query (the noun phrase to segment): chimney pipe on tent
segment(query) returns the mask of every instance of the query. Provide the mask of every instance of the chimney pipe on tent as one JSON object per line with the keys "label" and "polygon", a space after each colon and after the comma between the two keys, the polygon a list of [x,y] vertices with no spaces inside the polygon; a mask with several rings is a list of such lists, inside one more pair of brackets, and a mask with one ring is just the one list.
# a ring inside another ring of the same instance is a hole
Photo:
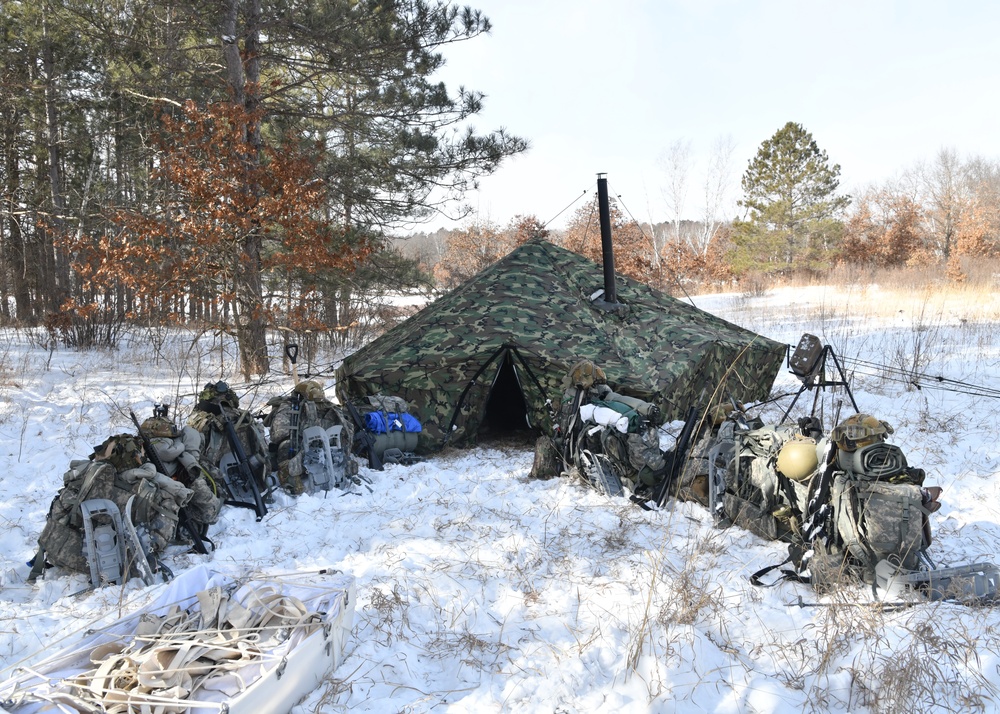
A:
{"label": "chimney pipe on tent", "polygon": [[604,284],[604,292],[601,302],[603,307],[614,309],[618,304],[616,288],[616,283],[609,200],[606,175],[599,172],[597,181],[598,193],[599,215],[602,245],[602,249]]}
{"label": "chimney pipe on tent", "polygon": [[606,174],[598,174],[597,183],[598,189],[599,216],[601,233],[604,283],[604,294],[603,299],[606,303],[613,304],[617,302],[615,279],[615,272],[613,248],[611,232],[610,209]]}

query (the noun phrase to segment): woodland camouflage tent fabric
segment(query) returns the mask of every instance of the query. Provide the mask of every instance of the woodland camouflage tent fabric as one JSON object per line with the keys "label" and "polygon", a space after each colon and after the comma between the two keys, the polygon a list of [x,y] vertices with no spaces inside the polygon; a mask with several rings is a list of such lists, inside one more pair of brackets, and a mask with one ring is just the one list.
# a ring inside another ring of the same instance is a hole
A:
{"label": "woodland camouflage tent fabric", "polygon": [[[766,398],[785,355],[786,347],[620,275],[615,285],[624,310],[611,312],[595,306],[590,297],[603,287],[603,269],[586,258],[543,240],[532,240],[348,357],[337,371],[337,392],[341,401],[357,401],[375,393],[404,397],[424,426],[420,444],[422,450],[474,442],[483,423],[492,389],[523,393],[524,410],[532,426],[551,434],[551,422],[547,399],[556,404],[563,393],[562,380],[575,362],[587,358],[603,368],[614,391],[655,403],[666,421],[685,418],[689,406],[731,396],[746,403]],[[512,369],[517,381],[499,379],[500,372]]]}

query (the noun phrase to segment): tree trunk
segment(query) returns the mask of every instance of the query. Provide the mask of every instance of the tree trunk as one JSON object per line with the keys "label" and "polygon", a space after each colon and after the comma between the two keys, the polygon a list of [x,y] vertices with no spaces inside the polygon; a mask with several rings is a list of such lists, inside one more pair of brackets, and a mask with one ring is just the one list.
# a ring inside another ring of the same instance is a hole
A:
{"label": "tree trunk", "polygon": [[[259,230],[255,229],[242,239],[235,272],[236,328],[243,375],[248,378],[252,374],[266,374],[269,370],[266,335],[266,312],[263,300],[261,273],[262,269],[261,253],[262,239]],[[259,0],[249,0],[247,7],[247,23],[242,54],[239,43],[240,36],[237,32],[240,0],[227,0],[222,29],[222,40],[228,80],[234,101],[252,113],[259,104],[259,34],[261,10]],[[255,120],[245,131],[244,140],[246,144],[245,161],[255,165],[260,161],[260,128]],[[247,190],[255,193],[259,191],[258,186],[247,186]]]}
{"label": "tree trunk", "polygon": [[11,267],[11,286],[14,298],[16,319],[23,324],[31,324],[35,316],[35,312],[26,275],[26,247],[20,219],[17,214],[20,179],[20,160],[17,142],[18,113],[16,111],[4,128],[4,143],[5,171],[7,178],[4,201],[8,227],[3,253],[4,262]]}
{"label": "tree trunk", "polygon": [[[59,120],[55,79],[55,62],[53,46],[48,34],[47,15],[43,13],[43,47],[42,52],[47,152],[49,189],[53,214],[51,218],[52,228],[56,235],[61,234],[64,222],[66,205],[63,191],[61,169],[61,151],[59,135]],[[53,232],[47,231],[50,240],[46,248],[52,251],[54,273],[53,278],[54,286],[59,295],[58,303],[69,296],[69,267],[67,254],[55,246]]]}

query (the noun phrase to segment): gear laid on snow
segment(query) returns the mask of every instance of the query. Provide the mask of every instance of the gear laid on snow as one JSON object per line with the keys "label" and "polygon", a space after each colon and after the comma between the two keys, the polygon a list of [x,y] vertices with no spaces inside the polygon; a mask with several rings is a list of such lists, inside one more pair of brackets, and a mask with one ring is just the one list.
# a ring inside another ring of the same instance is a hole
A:
{"label": "gear laid on snow", "polygon": [[719,525],[735,524],[767,539],[789,542],[789,557],[785,562],[764,568],[750,576],[754,585],[762,585],[765,574],[782,567],[781,578],[808,582],[821,591],[849,580],[861,579],[875,586],[887,582],[889,571],[900,575],[899,582],[930,582],[938,578],[926,552],[932,542],[929,516],[939,509],[940,487],[923,487],[924,470],[909,467],[900,448],[884,441],[894,431],[888,423],[866,414],[856,414],[840,422],[828,438],[822,436],[816,419],[804,419],[797,425],[739,424],[731,419],[717,429],[711,453],[711,510]]}
{"label": "gear laid on snow", "polygon": [[349,454],[353,436],[353,426],[336,405],[325,397],[323,386],[317,380],[305,380],[297,384],[290,395],[272,398],[267,403],[270,410],[263,421],[270,434],[269,457],[271,470],[277,473],[278,482],[283,489],[293,495],[345,487],[357,478],[358,466]]}

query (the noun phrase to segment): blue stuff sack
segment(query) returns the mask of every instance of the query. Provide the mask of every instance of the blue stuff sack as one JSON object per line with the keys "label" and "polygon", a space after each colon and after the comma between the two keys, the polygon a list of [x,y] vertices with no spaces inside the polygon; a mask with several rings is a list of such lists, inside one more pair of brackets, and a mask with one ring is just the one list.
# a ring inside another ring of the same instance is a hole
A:
{"label": "blue stuff sack", "polygon": [[413,432],[422,432],[422,427],[419,421],[410,414],[406,413],[399,414],[374,411],[365,415],[365,426],[368,431],[375,433],[385,433],[394,431]]}

